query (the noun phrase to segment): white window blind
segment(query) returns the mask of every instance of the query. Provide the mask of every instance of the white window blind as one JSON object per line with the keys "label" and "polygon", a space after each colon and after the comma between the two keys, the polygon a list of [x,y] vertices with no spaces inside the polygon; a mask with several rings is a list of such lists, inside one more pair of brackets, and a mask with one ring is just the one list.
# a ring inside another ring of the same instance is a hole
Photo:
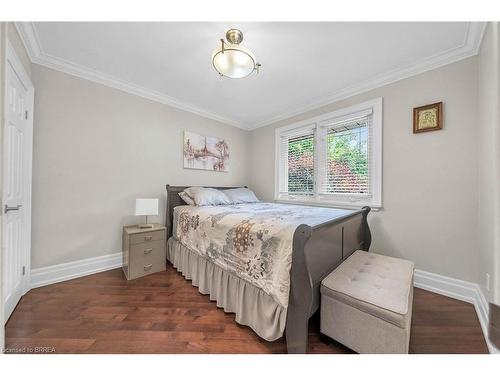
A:
{"label": "white window blind", "polygon": [[315,133],[314,128],[310,126],[309,126],[285,133],[281,137],[281,143],[280,148],[281,152],[280,159],[280,168],[283,174],[281,192],[291,194],[313,194],[315,186],[314,184],[315,176],[314,156],[315,148]]}
{"label": "white window blind", "polygon": [[319,174],[320,179],[319,194],[335,194],[340,195],[344,198],[351,196],[354,198],[368,198],[371,194],[370,162],[371,144],[371,123],[372,113],[365,113],[358,116],[337,121],[327,125],[324,132],[325,141],[324,153],[320,158],[324,159],[322,165],[323,167]]}
{"label": "white window blind", "polygon": [[359,206],[368,205],[381,208],[382,183],[382,97],[371,101],[320,116],[276,130],[276,165],[275,198],[279,200],[291,200],[322,205],[345,206]]}

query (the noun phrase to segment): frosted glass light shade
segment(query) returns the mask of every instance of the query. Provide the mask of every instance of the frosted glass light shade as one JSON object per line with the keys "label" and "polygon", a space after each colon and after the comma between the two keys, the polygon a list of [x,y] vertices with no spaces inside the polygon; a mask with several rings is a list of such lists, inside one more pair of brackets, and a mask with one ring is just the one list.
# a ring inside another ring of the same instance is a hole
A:
{"label": "frosted glass light shade", "polygon": [[221,75],[232,78],[242,78],[251,74],[256,69],[256,61],[252,52],[245,48],[239,45],[225,44],[223,50],[221,45],[213,52],[212,59],[212,63],[214,67]]}
{"label": "frosted glass light shade", "polygon": [[137,216],[146,215],[158,215],[159,199],[136,199],[135,215]]}

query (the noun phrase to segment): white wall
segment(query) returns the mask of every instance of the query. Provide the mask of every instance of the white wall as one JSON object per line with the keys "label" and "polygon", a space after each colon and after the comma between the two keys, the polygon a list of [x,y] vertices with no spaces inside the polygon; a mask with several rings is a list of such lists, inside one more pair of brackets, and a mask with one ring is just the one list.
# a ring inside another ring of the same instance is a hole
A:
{"label": "white wall", "polygon": [[[500,114],[499,110],[500,100],[500,33],[498,23],[494,22],[488,24],[483,40],[478,60],[478,83],[479,145],[478,149],[479,153],[479,193],[478,214],[479,236],[479,283],[482,290],[488,300],[500,303],[500,289],[499,285],[500,259],[500,130]],[[486,273],[490,274],[490,291],[486,287]]]}
{"label": "white wall", "polygon": [[[88,81],[36,65],[32,65],[32,77],[35,89],[33,185],[32,268],[36,268],[114,253],[121,251],[121,225],[137,223],[139,219],[133,217],[135,197],[161,197],[160,217],[151,219],[163,223],[165,184],[180,185],[247,185],[247,136],[246,131]],[[230,148],[230,173],[182,169],[182,147],[184,130],[221,137],[228,140]]]}
{"label": "white wall", "polygon": [[[477,120],[477,58],[474,57],[385,86],[323,107],[319,109],[252,131],[250,143],[250,185],[259,196],[269,201],[273,200],[274,184],[274,129],[310,117],[335,110],[378,97],[384,97],[383,141],[383,211],[370,213],[370,223],[373,235],[372,249],[380,253],[411,259],[420,269],[469,281],[477,282],[478,270],[477,217],[477,162],[478,125]],[[438,101],[444,101],[444,130],[418,134],[412,134],[412,108]]]}

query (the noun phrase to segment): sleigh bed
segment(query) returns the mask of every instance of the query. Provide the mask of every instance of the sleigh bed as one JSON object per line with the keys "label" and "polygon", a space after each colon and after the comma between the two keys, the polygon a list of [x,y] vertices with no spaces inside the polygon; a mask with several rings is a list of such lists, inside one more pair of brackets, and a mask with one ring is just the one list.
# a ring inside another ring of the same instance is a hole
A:
{"label": "sleigh bed", "polygon": [[[226,311],[236,313],[236,322],[249,326],[262,338],[272,341],[285,334],[288,353],[307,353],[308,319],[319,309],[321,280],[355,251],[359,249],[368,251],[372,236],[366,219],[371,208],[367,207],[357,210],[344,210],[266,203],[204,207],[187,206],[179,195],[187,186],[167,186],[166,224],[167,232],[167,259],[204,294],[209,294],[211,299]],[[271,259],[274,253],[283,253],[282,258]],[[231,187],[215,187],[221,191]],[[275,273],[265,273],[269,269]]]}

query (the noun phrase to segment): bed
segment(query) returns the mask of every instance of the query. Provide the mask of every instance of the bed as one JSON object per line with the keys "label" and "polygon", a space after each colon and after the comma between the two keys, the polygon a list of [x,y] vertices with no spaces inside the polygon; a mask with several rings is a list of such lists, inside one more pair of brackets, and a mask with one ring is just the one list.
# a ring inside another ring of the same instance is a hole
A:
{"label": "bed", "polygon": [[[371,209],[367,207],[357,210],[350,210],[268,203],[253,203],[233,205],[200,207],[186,205],[179,195],[187,186],[167,186],[166,224],[167,230],[167,260],[198,288],[201,293],[206,294],[227,312],[234,312],[238,323],[249,326],[263,339],[273,341],[285,334],[288,353],[307,353],[308,320],[319,308],[320,296],[319,289],[321,280],[357,249],[368,251],[372,237],[366,218]],[[231,187],[215,187],[222,191]]]}

